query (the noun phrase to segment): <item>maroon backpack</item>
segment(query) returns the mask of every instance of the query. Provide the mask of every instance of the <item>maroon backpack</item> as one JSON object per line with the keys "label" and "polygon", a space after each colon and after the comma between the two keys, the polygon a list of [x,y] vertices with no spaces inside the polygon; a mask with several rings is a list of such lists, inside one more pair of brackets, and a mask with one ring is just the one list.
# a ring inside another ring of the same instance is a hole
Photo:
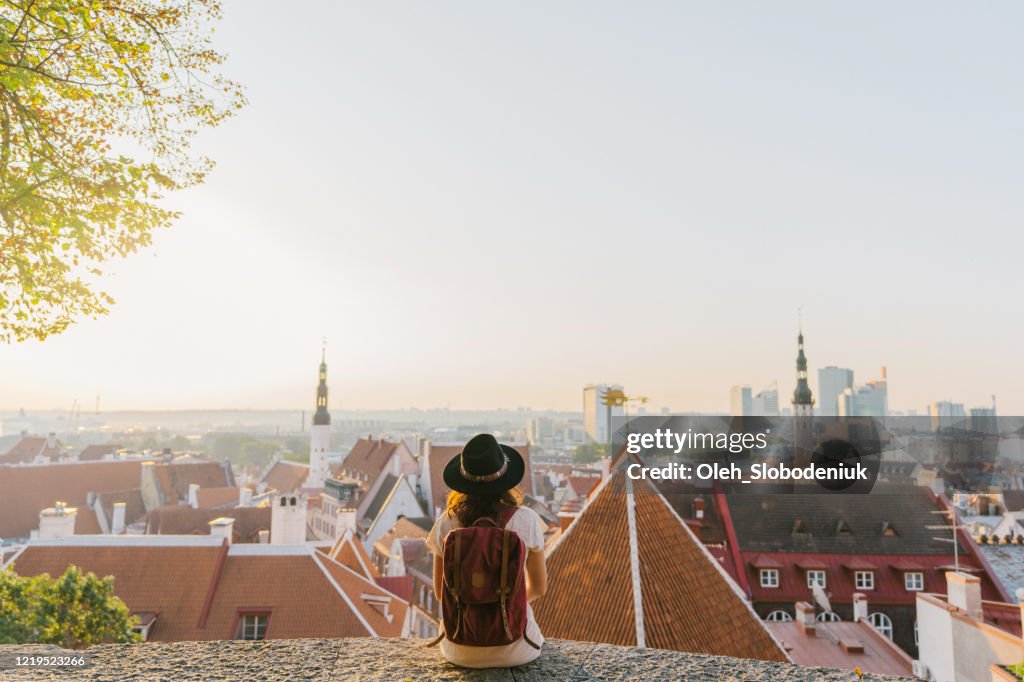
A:
{"label": "maroon backpack", "polygon": [[518,508],[512,507],[501,511],[495,518],[481,517],[470,527],[452,529],[443,540],[443,587],[442,604],[443,632],[431,645],[438,643],[444,637],[458,644],[472,646],[492,646],[507,645],[525,637],[529,645],[540,648],[526,637],[527,606],[524,563],[526,547],[517,533],[504,527]]}

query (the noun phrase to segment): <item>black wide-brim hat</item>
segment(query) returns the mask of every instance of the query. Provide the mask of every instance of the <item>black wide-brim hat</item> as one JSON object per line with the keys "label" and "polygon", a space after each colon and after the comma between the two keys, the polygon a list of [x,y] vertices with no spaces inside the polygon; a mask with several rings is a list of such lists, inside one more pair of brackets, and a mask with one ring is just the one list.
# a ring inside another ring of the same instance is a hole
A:
{"label": "black wide-brim hat", "polygon": [[444,469],[443,478],[447,486],[455,491],[471,495],[497,494],[515,487],[522,481],[525,471],[525,462],[519,452],[510,446],[499,444],[492,434],[479,434],[466,443],[462,451],[449,462]]}

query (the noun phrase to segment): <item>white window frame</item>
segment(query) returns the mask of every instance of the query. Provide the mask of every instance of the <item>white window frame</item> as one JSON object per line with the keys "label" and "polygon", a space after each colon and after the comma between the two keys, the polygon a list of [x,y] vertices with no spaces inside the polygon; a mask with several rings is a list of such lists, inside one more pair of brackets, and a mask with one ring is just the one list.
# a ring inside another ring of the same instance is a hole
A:
{"label": "white window frame", "polygon": [[859,590],[875,590],[875,580],[874,571],[867,570],[865,571],[855,571],[855,587]]}
{"label": "white window frame", "polygon": [[893,635],[893,624],[891,619],[885,613],[879,612],[874,612],[869,615],[868,620],[871,625],[880,633],[892,641]]}
{"label": "white window frame", "polygon": [[244,613],[239,616],[238,632],[236,639],[251,641],[257,641],[265,639],[265,635],[269,618],[269,613]]}
{"label": "white window frame", "polygon": [[904,575],[905,590],[910,591],[924,591],[924,576],[923,572],[906,572]]}
{"label": "white window frame", "polygon": [[825,570],[815,569],[807,570],[807,588],[813,588],[816,584],[825,589],[827,585],[827,574]]}
{"label": "white window frame", "polygon": [[830,611],[820,613],[816,618],[816,621],[825,623],[830,622],[841,622],[841,618],[837,613]]}
{"label": "white window frame", "polygon": [[763,588],[778,588],[780,584],[780,580],[779,569],[771,568],[760,569],[760,586]]}
{"label": "white window frame", "polygon": [[793,618],[789,613],[783,610],[773,610],[766,616],[765,621],[768,622],[792,622]]}

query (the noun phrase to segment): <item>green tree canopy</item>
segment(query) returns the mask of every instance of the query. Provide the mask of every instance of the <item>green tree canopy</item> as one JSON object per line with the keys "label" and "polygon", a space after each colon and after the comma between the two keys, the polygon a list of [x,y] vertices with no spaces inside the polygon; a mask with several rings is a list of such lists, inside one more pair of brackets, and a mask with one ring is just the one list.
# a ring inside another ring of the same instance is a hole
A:
{"label": "green tree canopy", "polygon": [[596,462],[603,457],[609,456],[610,449],[610,445],[606,443],[598,443],[592,441],[575,447],[573,454],[573,462],[577,464],[587,464]]}
{"label": "green tree canopy", "polygon": [[57,645],[67,648],[81,648],[104,642],[138,642],[141,638],[131,630],[137,623],[122,600],[113,593],[113,577],[99,578],[92,572],[83,574],[76,566],[69,566],[63,575],[53,579],[47,574],[31,577],[18,576],[10,567],[0,571],[0,644],[40,643]]}
{"label": "green tree canopy", "polygon": [[177,213],[159,204],[165,193],[201,182],[212,162],[191,152],[189,142],[201,127],[214,127],[245,104],[240,86],[216,73],[226,57],[211,48],[210,34],[221,13],[219,0],[0,0],[0,340],[11,341],[59,333],[79,317],[106,314],[112,297],[97,287],[103,263],[117,256],[125,256],[150,243],[153,230],[170,225]]}

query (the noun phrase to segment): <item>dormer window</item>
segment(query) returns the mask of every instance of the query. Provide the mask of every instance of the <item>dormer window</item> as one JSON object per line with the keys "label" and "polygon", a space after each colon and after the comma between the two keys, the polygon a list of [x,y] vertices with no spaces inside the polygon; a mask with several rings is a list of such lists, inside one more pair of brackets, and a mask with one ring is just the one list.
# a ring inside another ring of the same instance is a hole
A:
{"label": "dormer window", "polygon": [[760,569],[760,585],[764,588],[775,588],[779,587],[779,569],[769,568],[771,569]]}
{"label": "dormer window", "polygon": [[807,585],[810,589],[816,586],[823,588],[826,587],[826,570],[813,569],[815,570],[807,570]]}
{"label": "dormer window", "polygon": [[368,605],[379,613],[390,623],[394,619],[394,614],[390,613],[391,598],[387,596],[364,593],[360,596]]}
{"label": "dormer window", "polygon": [[837,524],[836,535],[842,537],[852,536],[853,534],[852,530],[849,525],[845,520],[839,520]]}
{"label": "dormer window", "polygon": [[897,537],[898,535],[894,527],[887,521],[883,521],[881,528],[881,535],[884,537]]}
{"label": "dormer window", "polygon": [[874,571],[855,571],[855,585],[857,590],[874,590]]}
{"label": "dormer window", "polygon": [[811,535],[805,524],[801,519],[796,519],[794,522],[792,532],[795,535]]}
{"label": "dormer window", "polygon": [[235,638],[242,640],[264,640],[270,613],[266,612],[250,612],[240,614]]}

